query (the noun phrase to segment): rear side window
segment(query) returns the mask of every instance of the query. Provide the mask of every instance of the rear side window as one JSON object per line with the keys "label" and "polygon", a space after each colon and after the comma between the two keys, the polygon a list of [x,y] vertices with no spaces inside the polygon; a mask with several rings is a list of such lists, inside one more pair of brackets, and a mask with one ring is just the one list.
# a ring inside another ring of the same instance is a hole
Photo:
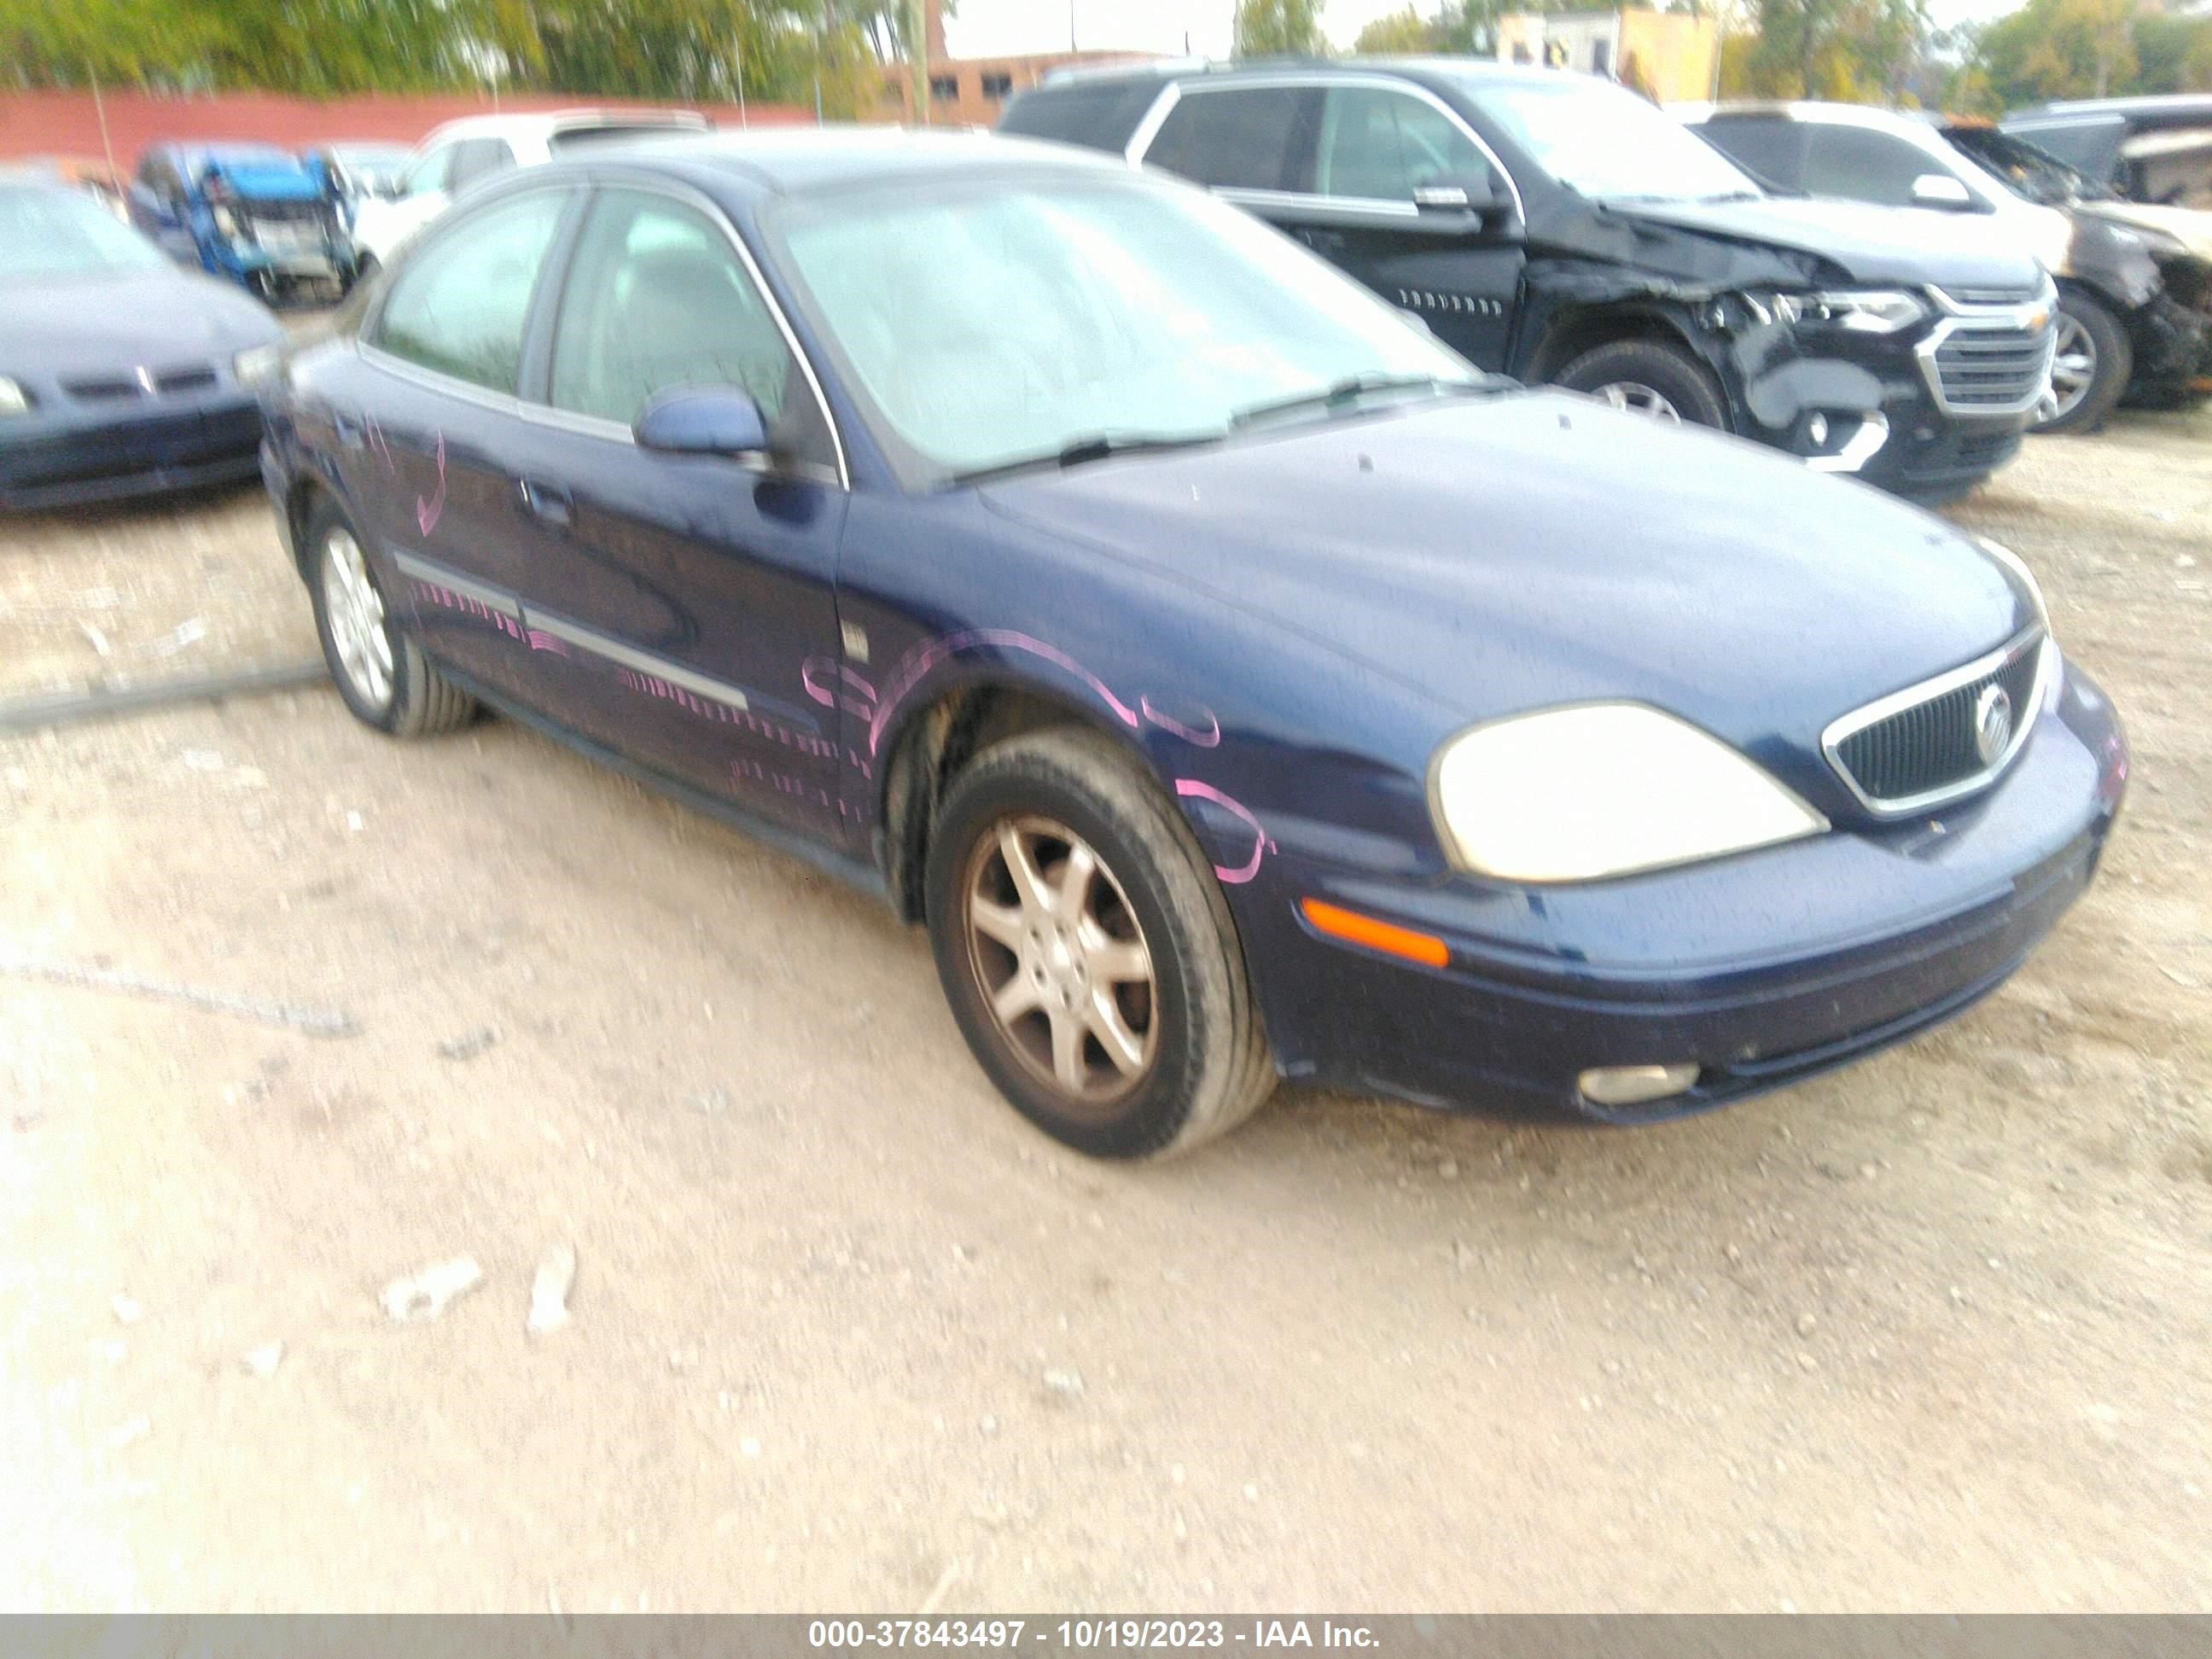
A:
{"label": "rear side window", "polygon": [[834,453],[817,405],[777,323],[722,228],[700,210],[647,191],[605,189],[595,198],[571,263],[555,331],[549,400],[558,408],[630,426],[655,394],[678,387],[725,386],[749,393],[783,448],[804,459],[834,467]]}
{"label": "rear side window", "polygon": [[1415,189],[1445,178],[1486,175],[1490,169],[1480,149],[1444,112],[1422,100],[1398,92],[1368,87],[1335,87],[1326,94],[1316,156],[1315,188],[1321,195],[1408,203]]}
{"label": "rear side window", "polygon": [[1879,131],[1848,127],[1812,126],[1808,128],[1802,188],[1812,195],[1840,197],[1885,205],[1911,205],[1913,180],[1923,174],[1944,172],[1939,163],[1907,141]]}
{"label": "rear side window", "polygon": [[1786,190],[1802,189],[1806,125],[1783,117],[1719,118],[1692,129],[1763,183]]}
{"label": "rear side window", "polygon": [[1194,91],[1187,88],[1170,112],[1144,156],[1143,160],[1208,185],[1274,190],[1291,190],[1299,123],[1310,98],[1304,89],[1294,88],[1255,88]]}
{"label": "rear side window", "polygon": [[370,343],[391,355],[494,391],[513,394],[517,389],[526,325],[534,288],[569,195],[562,191],[538,190],[489,207],[437,237],[399,268]]}
{"label": "rear side window", "polygon": [[455,145],[447,188],[455,192],[505,171],[516,164],[512,148],[503,140],[494,138],[464,140]]}

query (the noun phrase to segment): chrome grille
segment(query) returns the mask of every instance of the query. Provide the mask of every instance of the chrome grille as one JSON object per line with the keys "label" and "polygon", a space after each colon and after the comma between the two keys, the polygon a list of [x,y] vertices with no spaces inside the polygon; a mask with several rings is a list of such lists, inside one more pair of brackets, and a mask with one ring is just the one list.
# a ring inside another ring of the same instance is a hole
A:
{"label": "chrome grille", "polygon": [[[1924,684],[1885,698],[1834,723],[1824,736],[1824,748],[1838,773],[1864,805],[1887,816],[1914,811],[1960,798],[1995,779],[2017,753],[2033,724],[2047,652],[2045,637],[2039,628],[2032,629],[2003,649]],[[1985,695],[1992,687],[2001,690],[2010,713],[2010,732],[1999,753],[1987,759],[1980,749],[1979,717]]]}
{"label": "chrome grille", "polygon": [[1997,301],[1990,290],[1929,291],[1942,315],[1914,349],[1937,405],[1947,413],[1968,416],[2014,415],[2032,410],[2046,394],[2055,345],[2055,289]]}
{"label": "chrome grille", "polygon": [[1962,329],[1952,333],[1936,349],[1935,360],[1943,396],[1951,405],[1964,410],[2011,410],[2039,395],[2051,362],[2051,337],[2048,328],[2033,332],[2008,329]]}

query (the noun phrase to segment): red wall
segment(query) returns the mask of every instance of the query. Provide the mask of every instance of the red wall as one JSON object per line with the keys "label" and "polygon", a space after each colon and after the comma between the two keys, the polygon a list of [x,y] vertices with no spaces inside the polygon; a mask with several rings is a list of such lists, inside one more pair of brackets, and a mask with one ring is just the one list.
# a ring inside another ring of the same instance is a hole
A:
{"label": "red wall", "polygon": [[[324,140],[385,140],[411,144],[443,120],[494,111],[489,98],[359,96],[321,101],[253,94],[201,97],[165,97],[124,90],[105,94],[106,123],[117,167],[128,175],[143,146],[156,141],[247,140],[269,142],[295,149]],[[89,92],[48,91],[0,94],[0,156],[63,155],[97,159],[105,155],[100,118]],[[750,105],[744,114],[748,124],[783,125],[812,122],[812,112],[786,106]],[[568,96],[502,97],[496,106],[502,111],[544,111],[596,104],[594,100]],[[695,106],[718,126],[739,126],[739,110],[732,106]]]}

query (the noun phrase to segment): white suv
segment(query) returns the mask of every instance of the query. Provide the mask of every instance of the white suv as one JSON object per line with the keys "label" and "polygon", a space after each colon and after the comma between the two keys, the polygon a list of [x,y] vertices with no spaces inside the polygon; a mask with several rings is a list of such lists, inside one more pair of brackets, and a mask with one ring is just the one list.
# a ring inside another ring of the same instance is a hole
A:
{"label": "white suv", "polygon": [[453,120],[434,129],[419,146],[402,174],[397,198],[364,200],[352,233],[362,275],[383,262],[469,186],[514,167],[542,164],[583,144],[655,134],[707,131],[710,124],[696,112],[679,110],[615,111],[580,109],[551,112],[484,115]]}

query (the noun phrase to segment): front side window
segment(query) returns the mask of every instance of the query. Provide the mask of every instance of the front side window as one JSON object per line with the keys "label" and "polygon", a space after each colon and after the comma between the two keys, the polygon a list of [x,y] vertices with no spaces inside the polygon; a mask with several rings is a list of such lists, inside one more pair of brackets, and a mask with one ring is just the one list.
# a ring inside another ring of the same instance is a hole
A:
{"label": "front side window", "polygon": [[649,192],[611,188],[598,194],[575,249],[556,325],[550,395],[555,407],[629,426],[656,394],[679,387],[726,386],[750,394],[782,448],[806,460],[834,465],[812,398],[778,325],[722,229],[700,210]]}
{"label": "front side window", "polygon": [[496,392],[513,394],[517,389],[526,324],[537,281],[569,194],[558,190],[537,190],[503,202],[472,216],[428,244],[401,266],[375,325],[372,343],[392,355]]}
{"label": "front side window", "polygon": [[1583,76],[1562,75],[1538,79],[1468,78],[1461,83],[1468,100],[1539,167],[1559,183],[1591,200],[1672,200],[1721,198],[1761,194],[1750,179],[1710,145],[1646,100],[1616,86]]}
{"label": "front side window", "polygon": [[888,428],[904,476],[919,484],[1042,456],[1100,436],[1212,439],[1260,406],[1322,393],[1356,377],[1473,384],[1469,366],[1361,287],[1244,213],[1198,191],[1127,178],[1083,181],[1001,179],[920,198],[885,193],[793,204],[780,221],[785,263],[802,283],[815,323]]}
{"label": "front side window", "polygon": [[1208,185],[1276,190],[1290,189],[1297,131],[1309,94],[1297,88],[1259,88],[1183,92],[1170,110],[1146,151],[1144,161]]}
{"label": "front side window", "polygon": [[1417,188],[1446,178],[1486,175],[1490,168],[1478,147],[1445,113],[1423,100],[1384,88],[1335,86],[1326,93],[1316,167],[1316,189],[1323,195],[1407,203]]}
{"label": "front side window", "polygon": [[1860,128],[1822,125],[1808,132],[1802,187],[1812,195],[1839,197],[1881,205],[1906,206],[1914,203],[1913,182],[1922,175],[1948,171],[1910,142],[1887,133]]}

